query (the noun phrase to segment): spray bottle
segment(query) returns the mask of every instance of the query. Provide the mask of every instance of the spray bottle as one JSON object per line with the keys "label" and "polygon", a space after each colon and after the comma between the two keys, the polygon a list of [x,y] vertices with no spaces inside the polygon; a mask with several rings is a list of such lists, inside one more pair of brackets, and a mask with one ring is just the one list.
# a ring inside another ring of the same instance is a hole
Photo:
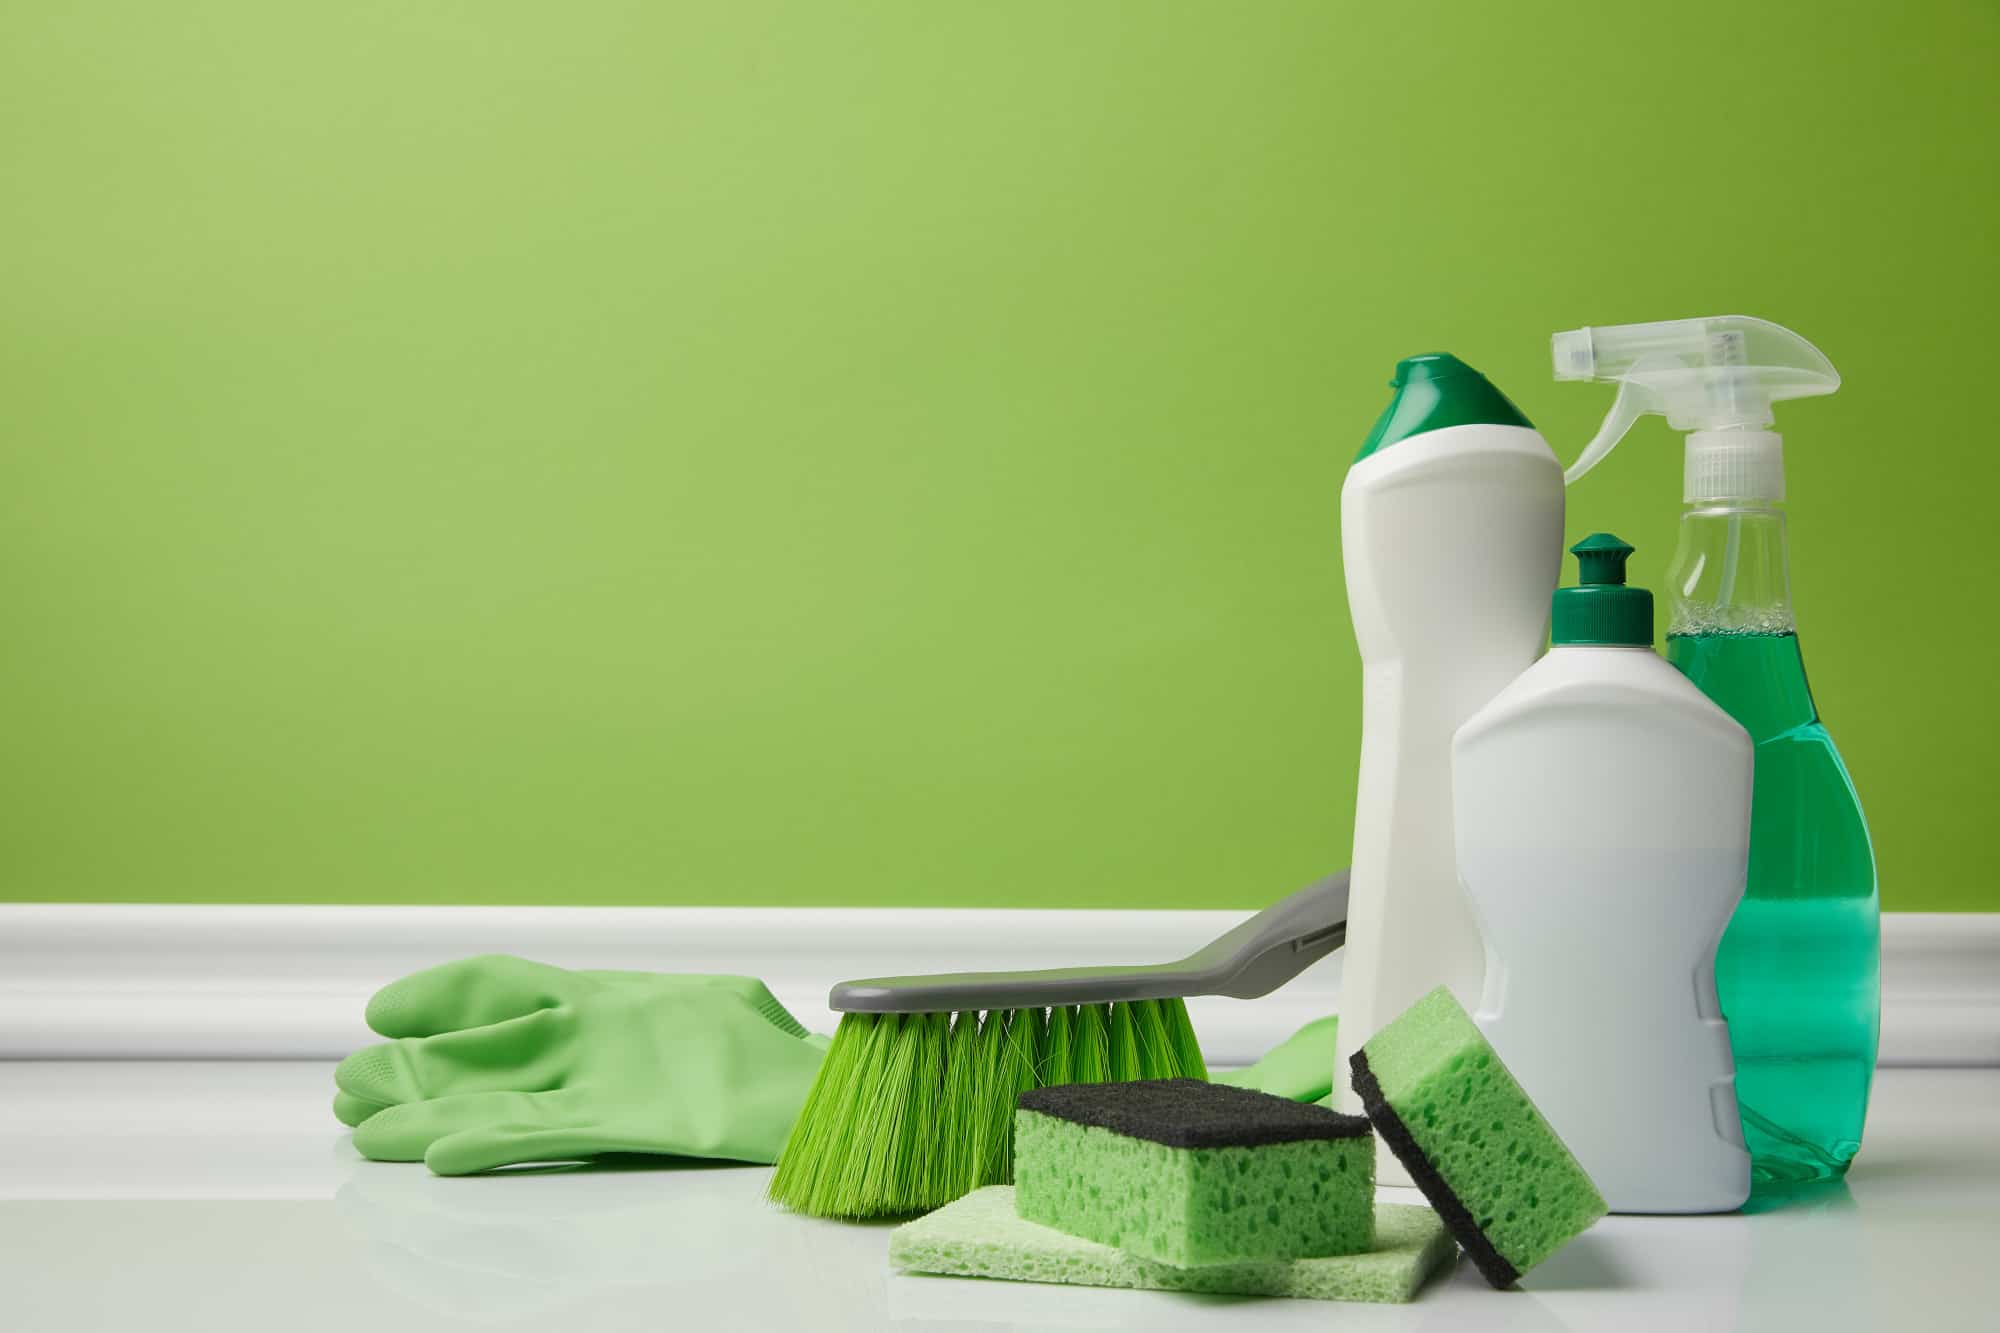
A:
{"label": "spray bottle", "polygon": [[[1560,465],[1540,433],[1483,375],[1447,353],[1402,360],[1390,385],[1396,392],[1364,443],[1342,489],[1342,547],[1350,609],[1363,667],[1363,724],[1335,1083],[1342,1110],[1361,1109],[1345,1075],[1353,1050],[1439,983],[1469,1002],[1479,995],[1486,956],[1478,925],[1459,883],[1452,827],[1451,743],[1455,730],[1541,655],[1560,566],[1564,497]],[[1378,1154],[1378,1178],[1391,1184],[1410,1184],[1399,1161],[1385,1149]]]}
{"label": "spray bottle", "polygon": [[1771,429],[1776,401],[1832,393],[1841,381],[1826,357],[1795,332],[1742,315],[1563,331],[1551,342],[1556,379],[1618,382],[1619,392],[1603,425],[1564,477],[1572,485],[1607,455],[1641,414],[1659,413],[1687,436],[1679,542],[1668,576],[1668,660],[1748,731],[1756,746],[1747,890],[1722,937],[1716,961],[1716,990],[1729,1027],[1744,1134],[1758,1180],[1806,1180],[1840,1176],[1858,1150],[1876,1053],[1879,1024],[1879,901],[1872,848],[1856,792],[1808,689],[1789,593],[1781,440]]}

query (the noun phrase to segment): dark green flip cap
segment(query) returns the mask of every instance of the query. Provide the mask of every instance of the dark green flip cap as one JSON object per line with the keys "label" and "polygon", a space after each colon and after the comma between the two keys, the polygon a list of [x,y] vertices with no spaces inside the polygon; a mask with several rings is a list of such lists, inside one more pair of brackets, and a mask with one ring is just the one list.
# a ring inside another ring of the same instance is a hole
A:
{"label": "dark green flip cap", "polygon": [[1552,645],[1651,646],[1653,638],[1653,598],[1649,590],[1626,585],[1626,564],[1635,548],[1610,533],[1594,533],[1569,549],[1580,561],[1579,585],[1557,589],[1552,602]]}
{"label": "dark green flip cap", "polygon": [[1397,391],[1360,448],[1357,463],[1385,447],[1412,436],[1452,426],[1484,423],[1533,428],[1527,418],[1482,374],[1449,353],[1432,353],[1406,358],[1398,363],[1390,386]]}

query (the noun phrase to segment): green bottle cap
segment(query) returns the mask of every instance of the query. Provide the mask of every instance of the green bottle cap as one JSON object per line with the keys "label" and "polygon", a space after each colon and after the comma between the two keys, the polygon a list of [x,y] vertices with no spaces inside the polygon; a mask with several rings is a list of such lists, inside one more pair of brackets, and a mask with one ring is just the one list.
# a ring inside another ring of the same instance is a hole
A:
{"label": "green bottle cap", "polygon": [[1579,586],[1559,588],[1552,597],[1552,643],[1557,646],[1573,644],[1651,646],[1653,638],[1653,598],[1649,590],[1626,586],[1626,563],[1634,548],[1610,533],[1594,533],[1569,549],[1580,560]]}
{"label": "green bottle cap", "polygon": [[1379,450],[1411,436],[1451,426],[1480,423],[1533,427],[1526,417],[1480,373],[1449,353],[1432,353],[1406,358],[1398,363],[1390,386],[1397,392],[1376,422],[1357,455],[1357,463]]}

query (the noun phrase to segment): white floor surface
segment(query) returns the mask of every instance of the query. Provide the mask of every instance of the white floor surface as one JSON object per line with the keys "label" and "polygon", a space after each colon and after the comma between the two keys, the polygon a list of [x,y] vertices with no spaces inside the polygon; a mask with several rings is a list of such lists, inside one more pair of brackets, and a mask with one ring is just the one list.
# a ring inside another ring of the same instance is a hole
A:
{"label": "white floor surface", "polygon": [[470,1328],[550,1330],[1142,1328],[1146,1329],[1561,1330],[1992,1330],[2000,1327],[2000,1069],[1888,1069],[1880,1073],[1863,1151],[1848,1181],[1746,1216],[1608,1219],[1504,1294],[1489,1290],[1465,1260],[1407,1307],[1240,1300],[896,1275],[886,1266],[886,1228],[825,1223],[785,1215],[763,1202],[767,1169],[707,1165],[564,1169],[451,1180],[359,1158],[328,1111],[330,1065],[318,1063],[0,1062],[0,1329],[15,1333],[111,1329],[369,1333]]}

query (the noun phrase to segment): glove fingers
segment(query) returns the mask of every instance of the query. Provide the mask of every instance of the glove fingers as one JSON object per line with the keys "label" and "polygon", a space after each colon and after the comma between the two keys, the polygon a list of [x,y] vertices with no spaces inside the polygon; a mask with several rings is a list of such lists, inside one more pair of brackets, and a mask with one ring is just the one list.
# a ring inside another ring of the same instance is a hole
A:
{"label": "glove fingers", "polygon": [[332,1105],[333,1114],[342,1123],[350,1127],[359,1125],[378,1112],[385,1109],[386,1104],[358,1097],[343,1091],[336,1091]]}
{"label": "glove fingers", "polygon": [[478,1092],[536,1092],[558,1087],[562,1074],[561,1051],[575,1024],[568,1010],[543,1009],[493,1025],[420,1038],[407,1038],[366,1047],[350,1055],[335,1068],[335,1085],[353,1098],[385,1104],[398,1104]]}
{"label": "glove fingers", "polygon": [[441,1176],[463,1175],[510,1165],[582,1160],[606,1152],[626,1150],[645,1151],[644,1145],[634,1148],[610,1139],[589,1126],[553,1127],[528,1121],[505,1121],[459,1131],[432,1143],[422,1157],[429,1170]]}
{"label": "glove fingers", "polygon": [[395,1038],[424,1037],[467,1028],[487,1026],[557,1005],[576,989],[575,974],[560,968],[509,955],[485,955],[451,962],[411,974],[384,987],[371,998],[365,1014],[369,1028],[384,1036]]}
{"label": "glove fingers", "polygon": [[562,1093],[483,1092],[413,1102],[386,1108],[354,1128],[353,1141],[357,1150],[370,1159],[382,1161],[419,1161],[434,1142],[462,1132],[493,1124],[537,1125],[547,1129],[563,1121]]}

